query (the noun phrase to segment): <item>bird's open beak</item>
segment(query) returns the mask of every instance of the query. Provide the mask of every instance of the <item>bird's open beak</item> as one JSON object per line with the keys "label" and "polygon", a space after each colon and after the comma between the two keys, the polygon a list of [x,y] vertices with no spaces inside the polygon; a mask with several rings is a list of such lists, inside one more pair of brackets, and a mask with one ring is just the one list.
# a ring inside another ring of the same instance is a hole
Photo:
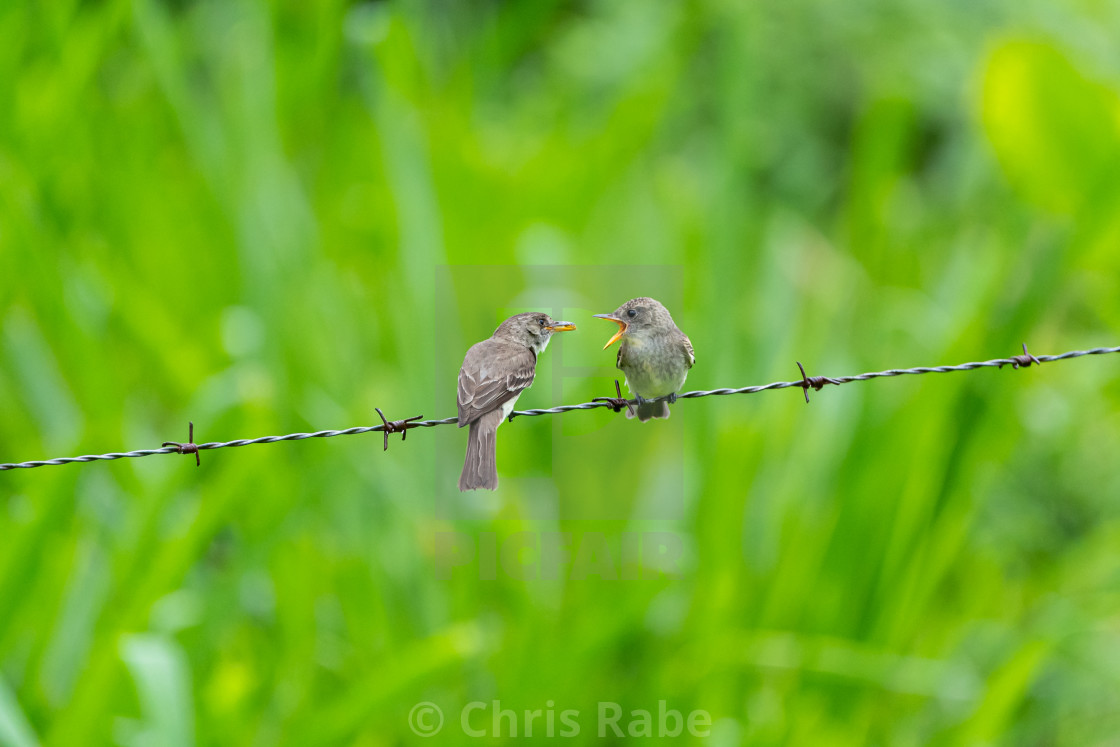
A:
{"label": "bird's open beak", "polygon": [[571,331],[576,330],[576,326],[572,323],[564,321],[559,321],[545,328],[548,329],[552,332]]}
{"label": "bird's open beak", "polygon": [[619,325],[619,329],[608,341],[604,346],[604,350],[608,348],[625,334],[627,330],[627,323],[611,314],[598,314],[592,316],[614,322]]}

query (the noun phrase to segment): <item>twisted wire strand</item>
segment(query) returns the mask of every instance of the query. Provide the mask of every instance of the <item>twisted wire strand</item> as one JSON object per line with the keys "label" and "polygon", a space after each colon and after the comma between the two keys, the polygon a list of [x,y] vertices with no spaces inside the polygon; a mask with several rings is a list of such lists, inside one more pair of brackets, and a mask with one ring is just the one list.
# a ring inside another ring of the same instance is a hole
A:
{"label": "twisted wire strand", "polygon": [[[860,381],[901,376],[976,370],[981,368],[1026,367],[1033,363],[1054,362],[1087,356],[1120,353],[1120,346],[1071,351],[1056,355],[1032,356],[1024,351],[1024,355],[955,365],[886,370],[839,377],[805,377],[800,380],[775,382],[764,385],[706,390],[698,390],[677,394],[675,399],[691,399],[700,397],[755,393],[794,387],[806,390],[810,388],[819,389],[826,384],[837,385]],[[440,419],[389,422],[381,425],[356,427],[340,430],[330,430],[197,444],[194,449],[185,450],[180,446],[165,446],[161,448],[10,463],[0,463],[0,471],[151,456],[161,454],[179,454],[252,445],[359,434],[374,432],[403,433],[415,428],[427,428],[458,423],[456,416]],[[549,408],[514,411],[510,417],[530,417],[559,414],[575,411],[615,407],[609,402],[597,401]],[[629,400],[630,404],[637,404],[636,400]],[[654,401],[670,398],[661,397]]]}

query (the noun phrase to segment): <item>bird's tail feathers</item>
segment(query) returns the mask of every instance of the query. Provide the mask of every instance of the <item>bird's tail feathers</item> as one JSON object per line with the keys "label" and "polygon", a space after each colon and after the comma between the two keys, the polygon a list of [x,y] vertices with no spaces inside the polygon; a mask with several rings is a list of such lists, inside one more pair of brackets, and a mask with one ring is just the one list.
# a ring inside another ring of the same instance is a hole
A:
{"label": "bird's tail feathers", "polygon": [[496,468],[496,430],[501,421],[501,411],[496,411],[485,415],[470,424],[465,461],[458,485],[461,491],[480,489],[495,490],[499,484]]}
{"label": "bird's tail feathers", "polygon": [[637,417],[642,423],[654,418],[668,419],[670,415],[669,403],[665,400],[658,400],[656,401],[648,401],[642,402],[635,407],[633,414],[628,408],[626,416],[629,419]]}

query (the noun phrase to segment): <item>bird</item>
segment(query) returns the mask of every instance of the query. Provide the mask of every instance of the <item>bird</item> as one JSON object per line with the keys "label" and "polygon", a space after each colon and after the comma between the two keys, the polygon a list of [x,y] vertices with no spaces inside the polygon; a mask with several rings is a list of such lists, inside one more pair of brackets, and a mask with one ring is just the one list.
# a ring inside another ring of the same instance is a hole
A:
{"label": "bird", "polygon": [[554,320],[546,313],[530,312],[513,315],[501,323],[491,337],[475,344],[467,352],[458,376],[458,427],[469,426],[465,463],[458,484],[460,491],[480,489],[495,490],[498,485],[496,465],[496,430],[512,411],[521,393],[533,383],[538,356],[545,351],[553,333],[576,330],[576,326],[570,322]]}
{"label": "bird", "polygon": [[678,391],[683,387],[690,368],[696,363],[691,341],[675,324],[669,312],[660,302],[648,297],[639,297],[626,302],[612,313],[593,316],[618,323],[619,329],[604,346],[604,350],[621,339],[616,361],[617,368],[623,371],[627,386],[639,401],[635,412],[628,408],[627,418],[637,417],[642,423],[654,418],[666,418],[670,416],[669,403],[674,402]]}

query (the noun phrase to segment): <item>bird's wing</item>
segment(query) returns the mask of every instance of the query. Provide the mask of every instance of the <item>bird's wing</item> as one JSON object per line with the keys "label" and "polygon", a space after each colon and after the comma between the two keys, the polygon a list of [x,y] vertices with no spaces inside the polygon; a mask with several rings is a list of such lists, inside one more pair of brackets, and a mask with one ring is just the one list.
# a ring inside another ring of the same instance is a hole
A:
{"label": "bird's wing", "polygon": [[682,340],[686,358],[687,364],[689,368],[693,367],[695,361],[695,357],[693,348],[689,338],[682,333]]}
{"label": "bird's wing", "polygon": [[458,425],[462,427],[476,420],[484,414],[497,409],[532,384],[535,374],[536,356],[529,348],[506,342],[489,339],[472,346],[468,351],[458,377]]}

